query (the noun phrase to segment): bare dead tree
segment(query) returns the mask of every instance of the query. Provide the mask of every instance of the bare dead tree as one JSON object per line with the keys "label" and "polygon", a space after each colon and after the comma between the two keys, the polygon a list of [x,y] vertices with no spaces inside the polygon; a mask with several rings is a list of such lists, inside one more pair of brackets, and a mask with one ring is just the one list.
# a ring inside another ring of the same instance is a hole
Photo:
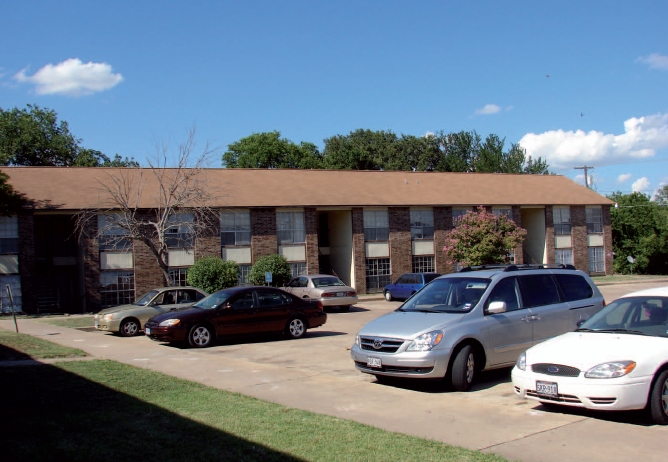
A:
{"label": "bare dead tree", "polygon": [[194,158],[196,144],[194,128],[189,131],[186,141],[178,145],[178,156],[175,167],[168,166],[169,144],[163,143],[158,146],[154,158],[147,159],[148,167],[114,169],[107,173],[107,178],[100,180],[101,206],[82,211],[76,216],[75,229],[80,236],[88,235],[86,231],[93,228],[91,224],[97,223],[97,230],[93,236],[104,248],[127,251],[131,248],[130,244],[140,242],[146,245],[155,258],[168,284],[175,285],[169,273],[169,248],[191,248],[197,238],[211,232],[219,217],[210,204],[215,199],[203,173],[211,157],[218,151],[207,144],[198,156]]}

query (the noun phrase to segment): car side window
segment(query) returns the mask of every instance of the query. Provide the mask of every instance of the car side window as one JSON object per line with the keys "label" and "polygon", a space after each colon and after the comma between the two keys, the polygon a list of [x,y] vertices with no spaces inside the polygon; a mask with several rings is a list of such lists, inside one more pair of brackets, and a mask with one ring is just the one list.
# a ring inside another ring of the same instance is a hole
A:
{"label": "car side window", "polygon": [[566,302],[581,300],[593,297],[593,289],[583,276],[575,274],[554,274]]}
{"label": "car side window", "polygon": [[487,301],[486,308],[488,307],[491,302],[506,302],[506,311],[514,311],[520,308],[516,285],[516,281],[514,277],[508,277],[500,281],[495,285],[490,294]]}
{"label": "car side window", "polygon": [[183,290],[177,291],[177,303],[181,304],[182,303],[192,303],[197,300],[196,299],[196,291],[190,289],[186,290]]}
{"label": "car side window", "polygon": [[421,275],[417,274],[411,274],[410,277],[410,283],[413,284],[420,284],[422,283],[422,279]]}
{"label": "car side window", "polygon": [[231,303],[233,309],[238,309],[242,310],[246,309],[250,309],[254,307],[253,292],[246,292],[248,293],[241,294],[238,299]]}
{"label": "car side window", "polygon": [[176,291],[168,291],[163,294],[162,301],[157,303],[160,305],[165,305],[176,304]]}
{"label": "car side window", "polygon": [[299,278],[294,278],[288,283],[288,287],[300,287],[300,283]]}
{"label": "car side window", "polygon": [[299,280],[299,287],[304,288],[308,287],[308,279],[305,277],[300,277]]}
{"label": "car side window", "polygon": [[396,284],[406,284],[410,283],[409,279],[409,275],[403,275],[397,280]]}
{"label": "car side window", "polygon": [[286,298],[282,297],[280,293],[271,291],[262,291],[257,294],[260,307],[268,307],[277,306],[285,304]]}
{"label": "car side window", "polygon": [[553,278],[550,274],[537,274],[533,275],[523,275],[519,277],[520,287],[523,305],[528,308],[553,304],[560,303],[560,299],[558,290]]}

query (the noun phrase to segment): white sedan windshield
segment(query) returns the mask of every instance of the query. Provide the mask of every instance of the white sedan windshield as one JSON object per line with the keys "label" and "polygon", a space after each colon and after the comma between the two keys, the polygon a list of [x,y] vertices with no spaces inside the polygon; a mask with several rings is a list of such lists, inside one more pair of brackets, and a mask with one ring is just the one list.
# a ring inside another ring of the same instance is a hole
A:
{"label": "white sedan windshield", "polygon": [[635,297],[621,298],[613,302],[595,315],[581,326],[577,331],[608,332],[622,332],[655,336],[668,337],[668,297]]}

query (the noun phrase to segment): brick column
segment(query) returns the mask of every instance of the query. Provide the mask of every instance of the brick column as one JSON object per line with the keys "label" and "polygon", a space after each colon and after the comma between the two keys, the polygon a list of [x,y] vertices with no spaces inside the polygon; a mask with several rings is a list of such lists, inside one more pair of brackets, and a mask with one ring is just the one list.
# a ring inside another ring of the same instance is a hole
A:
{"label": "brick column", "polygon": [[452,228],[452,207],[433,207],[434,219],[434,241],[435,263],[435,271],[442,274],[445,274],[454,272],[454,263],[448,261],[443,251],[448,233]]}
{"label": "brick column", "polygon": [[587,230],[586,225],[585,206],[571,206],[572,240],[573,254],[574,264],[576,268],[585,272],[589,273]]}
{"label": "brick column", "polygon": [[363,209],[360,207],[353,207],[351,211],[352,219],[353,261],[355,280],[355,289],[359,294],[363,294],[367,292],[366,281],[366,256],[364,234],[364,230]]}
{"label": "brick column", "polygon": [[305,218],[306,246],[306,252],[307,274],[319,274],[320,270],[319,265],[319,257],[318,236],[317,232],[318,224],[317,214],[315,208],[305,208],[304,211]]}
{"label": "brick column", "polygon": [[222,257],[220,238],[220,219],[218,213],[218,219],[212,220],[211,227],[202,235],[196,237],[195,244],[195,259],[196,261],[205,256],[211,256]]}
{"label": "brick column", "polygon": [[269,255],[277,254],[278,250],[276,216],[276,212],[274,208],[258,208],[250,210],[251,222],[251,242],[252,262],[254,265],[258,258]]}
{"label": "brick column", "polygon": [[[22,306],[22,311],[26,313],[37,313],[38,309],[36,295],[38,283],[36,270],[34,217],[32,211],[28,212],[21,212],[17,218],[18,222],[19,244],[18,262],[21,286]],[[4,291],[4,287],[0,288]]]}
{"label": "brick column", "polygon": [[[521,209],[520,206],[512,206],[512,219],[518,227],[522,227]],[[524,251],[523,244],[521,244],[514,249],[515,257],[515,264],[524,264]]]}
{"label": "brick column", "polygon": [[139,241],[133,241],[133,252],[135,283],[135,293],[137,298],[152,289],[168,285],[158,262],[155,256],[150,250],[147,245]]}
{"label": "brick column", "polygon": [[602,212],[603,226],[604,238],[605,272],[606,275],[612,275],[614,272],[614,261],[612,237],[611,220],[611,205],[602,205]]}
{"label": "brick column", "polygon": [[407,207],[390,207],[388,210],[389,232],[389,243],[392,273],[391,280],[394,280],[402,274],[412,272],[412,248],[410,228],[410,209]]}
{"label": "brick column", "polygon": [[80,243],[82,250],[83,257],[85,296],[86,304],[85,308],[87,312],[96,312],[100,310],[101,306],[100,261],[99,242],[95,237],[98,230],[98,223],[96,218],[88,222]]}
{"label": "brick column", "polygon": [[545,207],[545,210],[546,244],[547,254],[547,259],[546,263],[555,263],[556,259],[555,240],[554,219],[553,210],[553,206],[549,205]]}

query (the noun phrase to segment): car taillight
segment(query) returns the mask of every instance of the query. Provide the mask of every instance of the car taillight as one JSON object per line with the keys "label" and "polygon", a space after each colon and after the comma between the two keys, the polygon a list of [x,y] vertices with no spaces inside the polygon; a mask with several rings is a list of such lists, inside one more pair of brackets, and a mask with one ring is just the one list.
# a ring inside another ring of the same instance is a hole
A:
{"label": "car taillight", "polygon": [[318,308],[323,311],[324,311],[324,306],[323,306],[322,302],[318,301],[317,300]]}
{"label": "car taillight", "polygon": [[333,297],[337,294],[333,293],[329,293],[325,292],[320,295],[324,298]]}
{"label": "car taillight", "polygon": [[350,291],[346,293],[346,296],[356,296],[356,292],[354,291]]}

